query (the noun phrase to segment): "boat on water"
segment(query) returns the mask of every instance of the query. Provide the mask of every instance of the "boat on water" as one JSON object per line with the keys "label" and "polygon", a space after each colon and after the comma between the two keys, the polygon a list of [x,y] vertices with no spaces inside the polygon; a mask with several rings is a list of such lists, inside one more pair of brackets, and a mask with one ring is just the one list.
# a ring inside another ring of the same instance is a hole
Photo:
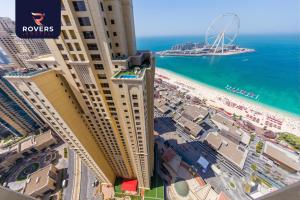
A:
{"label": "boat on water", "polygon": [[242,95],[243,96],[248,97],[252,99],[257,100],[259,99],[259,94],[256,94],[250,91],[250,92],[246,90],[235,87],[233,87],[227,84],[225,88],[227,90],[233,93]]}

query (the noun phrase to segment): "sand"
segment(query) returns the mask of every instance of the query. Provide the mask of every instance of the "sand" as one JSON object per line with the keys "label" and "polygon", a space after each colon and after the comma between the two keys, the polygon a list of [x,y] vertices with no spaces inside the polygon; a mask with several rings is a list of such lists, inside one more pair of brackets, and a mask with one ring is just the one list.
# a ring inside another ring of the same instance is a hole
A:
{"label": "sand", "polygon": [[266,129],[276,132],[286,132],[294,134],[300,137],[300,116],[298,116],[264,105],[228,93],[221,90],[179,75],[164,69],[156,68],[156,77],[161,79],[169,83],[178,86],[182,90],[187,91],[188,94],[203,99],[207,99],[207,104],[214,107],[223,109],[230,114],[235,114],[240,116],[244,119],[260,127],[266,127]]}

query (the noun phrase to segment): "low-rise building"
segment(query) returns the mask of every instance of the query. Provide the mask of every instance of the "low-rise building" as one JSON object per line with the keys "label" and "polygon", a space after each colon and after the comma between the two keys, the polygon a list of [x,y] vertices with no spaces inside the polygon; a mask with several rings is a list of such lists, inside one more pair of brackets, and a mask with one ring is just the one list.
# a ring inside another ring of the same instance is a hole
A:
{"label": "low-rise building", "polygon": [[171,110],[169,106],[168,106],[166,101],[163,99],[155,99],[154,101],[154,105],[156,109],[158,109],[161,113],[166,114],[170,112]]}
{"label": "low-rise building", "polygon": [[215,150],[223,156],[228,160],[237,166],[241,169],[243,169],[244,164],[248,153],[248,150],[238,145],[220,134],[216,132],[212,132],[214,133],[210,133],[206,136],[205,141]]}
{"label": "low-rise building", "polygon": [[197,120],[202,120],[204,118],[208,115],[208,110],[205,108],[195,106],[191,105],[186,105],[183,107],[183,111],[181,115],[186,118],[194,122],[199,121]]}
{"label": "low-rise building", "polygon": [[47,193],[55,190],[56,188],[57,174],[57,170],[53,164],[51,164],[33,173],[27,177],[26,183],[24,188],[23,189],[22,193],[28,195],[32,196],[37,198],[42,197]]}
{"label": "low-rise building", "polygon": [[201,132],[203,128],[198,124],[185,118],[186,117],[180,116],[182,117],[179,117],[176,121],[180,126],[194,138],[197,138],[198,136]]}
{"label": "low-rise building", "polygon": [[170,105],[172,104],[173,106],[177,106],[181,104],[182,103],[182,99],[178,97],[178,91],[176,90],[174,91],[168,90],[164,91],[160,91],[160,96],[164,98]]}
{"label": "low-rise building", "polygon": [[281,167],[293,173],[300,172],[300,160],[299,155],[297,155],[289,151],[284,149],[281,147],[270,142],[265,142],[263,152],[264,155],[278,163]]}
{"label": "low-rise building", "polygon": [[30,136],[27,140],[19,142],[19,143],[6,149],[2,149],[0,153],[0,171],[4,171],[8,169],[12,166],[14,165],[17,160],[25,157],[33,153],[41,151],[49,147],[58,143],[57,139],[56,139],[51,130],[49,130],[44,133],[34,136]]}
{"label": "low-rise building", "polygon": [[218,113],[212,116],[211,121],[216,125],[217,125],[220,130],[222,135],[228,138],[233,142],[237,143],[237,144],[241,143],[245,145],[248,145],[250,141],[250,135],[236,125],[234,121]]}

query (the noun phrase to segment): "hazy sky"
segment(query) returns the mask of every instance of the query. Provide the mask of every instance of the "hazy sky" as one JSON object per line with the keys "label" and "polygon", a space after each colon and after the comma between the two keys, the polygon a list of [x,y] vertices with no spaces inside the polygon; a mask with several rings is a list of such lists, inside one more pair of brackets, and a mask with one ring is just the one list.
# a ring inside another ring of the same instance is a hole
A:
{"label": "hazy sky", "polygon": [[136,32],[137,36],[146,35],[167,35],[204,34],[211,21],[218,15],[229,12],[233,12],[239,15],[240,19],[240,33],[276,33],[283,32],[287,33],[294,32],[300,32],[300,0],[134,0],[134,9]]}
{"label": "hazy sky", "polygon": [[[241,23],[240,33],[289,33],[300,32],[300,0],[133,0],[134,4],[134,9],[136,32],[137,36],[173,35],[195,35],[204,34],[206,29],[212,20],[219,15],[228,12],[233,12],[239,15]],[[7,16],[13,19],[15,14],[14,0],[0,0],[0,16]]]}

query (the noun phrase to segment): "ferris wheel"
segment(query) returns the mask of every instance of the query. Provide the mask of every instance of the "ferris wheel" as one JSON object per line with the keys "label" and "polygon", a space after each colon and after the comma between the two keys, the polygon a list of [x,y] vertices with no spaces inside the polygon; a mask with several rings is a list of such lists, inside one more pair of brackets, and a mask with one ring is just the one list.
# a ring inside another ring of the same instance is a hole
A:
{"label": "ferris wheel", "polygon": [[229,47],[227,46],[232,45],[237,36],[239,32],[240,24],[240,20],[237,14],[231,13],[225,13],[215,18],[211,23],[206,32],[205,39],[206,46],[214,53],[219,52],[224,52],[224,48]]}

